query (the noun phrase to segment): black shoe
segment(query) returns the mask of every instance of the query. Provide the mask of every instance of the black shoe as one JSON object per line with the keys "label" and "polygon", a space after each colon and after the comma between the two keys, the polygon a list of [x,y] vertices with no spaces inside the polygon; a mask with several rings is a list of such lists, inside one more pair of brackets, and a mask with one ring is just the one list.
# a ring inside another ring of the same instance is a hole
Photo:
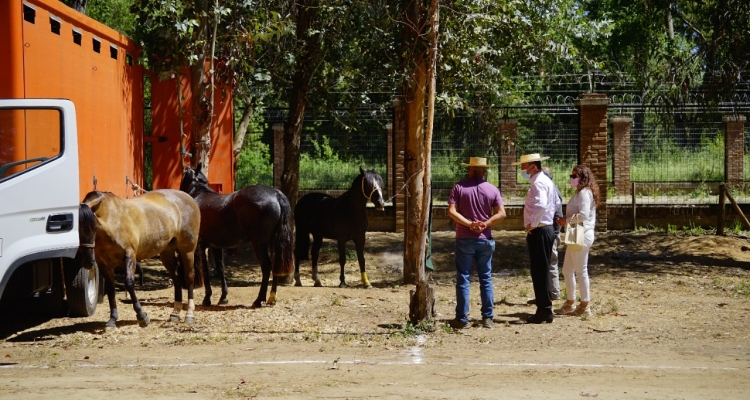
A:
{"label": "black shoe", "polygon": [[482,326],[485,328],[492,329],[494,325],[494,322],[492,318],[487,317],[482,319]]}
{"label": "black shoe", "polygon": [[461,322],[461,321],[457,319],[453,319],[448,322],[448,325],[452,328],[456,330],[458,330],[466,328],[468,324],[468,322]]}
{"label": "black shoe", "polygon": [[534,324],[540,324],[545,322],[548,323],[552,323],[554,318],[554,314],[548,314],[550,315],[546,316],[536,314],[527,318],[527,323]]}
{"label": "black shoe", "polygon": [[536,303],[536,299],[534,298],[535,299],[531,299],[526,302],[527,305],[535,305]]}

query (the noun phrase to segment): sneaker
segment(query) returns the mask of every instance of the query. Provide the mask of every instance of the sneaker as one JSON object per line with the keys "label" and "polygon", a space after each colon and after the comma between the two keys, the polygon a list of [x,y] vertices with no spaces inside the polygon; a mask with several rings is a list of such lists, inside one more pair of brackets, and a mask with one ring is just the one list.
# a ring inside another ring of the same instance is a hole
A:
{"label": "sneaker", "polygon": [[494,322],[492,318],[487,317],[482,319],[482,326],[485,328],[492,329],[494,325]]}
{"label": "sneaker", "polygon": [[571,312],[570,315],[572,315],[580,317],[585,316],[591,316],[592,314],[590,307],[583,308],[579,305],[576,309]]}
{"label": "sneaker", "polygon": [[560,315],[566,315],[571,313],[574,312],[573,304],[570,304],[566,302],[559,308],[554,310],[554,313]]}
{"label": "sneaker", "polygon": [[463,322],[457,319],[453,319],[448,322],[448,325],[455,330],[458,330],[466,328],[468,324],[468,322]]}

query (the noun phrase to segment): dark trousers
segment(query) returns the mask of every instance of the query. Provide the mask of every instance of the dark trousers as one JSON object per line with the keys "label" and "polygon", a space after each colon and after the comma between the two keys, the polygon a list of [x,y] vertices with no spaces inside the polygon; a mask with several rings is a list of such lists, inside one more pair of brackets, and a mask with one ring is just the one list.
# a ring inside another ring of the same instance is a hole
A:
{"label": "dark trousers", "polygon": [[551,225],[534,229],[526,237],[530,257],[531,273],[537,309],[535,314],[545,316],[552,314],[552,304],[550,288],[551,284],[549,276],[549,265],[551,252],[555,236],[554,227]]}

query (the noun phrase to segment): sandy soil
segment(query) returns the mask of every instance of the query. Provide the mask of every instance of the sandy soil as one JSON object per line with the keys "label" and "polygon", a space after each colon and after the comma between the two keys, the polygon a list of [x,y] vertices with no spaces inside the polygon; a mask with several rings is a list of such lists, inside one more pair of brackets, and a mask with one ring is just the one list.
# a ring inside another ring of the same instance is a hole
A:
{"label": "sandy soil", "polygon": [[[242,248],[229,264],[230,304],[223,306],[198,307],[194,326],[169,323],[173,292],[162,266],[156,260],[145,263],[146,283],[136,291],[153,323],[141,329],[122,290],[117,293],[121,318],[115,331],[103,331],[109,308],[102,303],[93,317],[45,319],[33,303],[5,303],[0,310],[0,398],[70,399],[93,398],[125,399],[142,398],[285,398],[540,399],[745,399],[750,398],[750,250],[745,237],[683,236],[652,233],[613,232],[598,235],[590,261],[594,315],[588,318],[560,317],[551,324],[527,325],[520,321],[535,310],[526,304],[532,292],[523,232],[498,232],[494,261],[496,314],[494,330],[475,326],[455,333],[445,323],[454,316],[453,233],[443,231],[433,236],[433,255],[437,268],[431,283],[436,289],[437,321],[433,327],[407,325],[410,287],[401,285],[402,236],[391,233],[369,233],[366,258],[373,289],[361,288],[353,249],[346,267],[349,288],[339,288],[335,245],[327,241],[321,255],[323,288],[312,288],[309,263],[303,264],[303,287],[280,287],[276,306],[250,309],[260,282],[259,267],[249,250]],[[472,285],[472,320],[480,320],[477,284]],[[214,303],[218,298],[218,282],[214,279]],[[204,290],[199,289],[196,296],[200,305]]]}

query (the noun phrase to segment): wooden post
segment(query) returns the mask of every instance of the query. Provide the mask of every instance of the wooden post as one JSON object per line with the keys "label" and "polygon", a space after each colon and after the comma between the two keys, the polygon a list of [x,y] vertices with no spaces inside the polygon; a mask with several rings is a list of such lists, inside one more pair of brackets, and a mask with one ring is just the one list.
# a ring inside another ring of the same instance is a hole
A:
{"label": "wooden post", "polygon": [[631,184],[632,212],[632,216],[633,228],[634,232],[637,228],[636,209],[636,186],[635,182],[632,182]]}
{"label": "wooden post", "polygon": [[724,235],[724,224],[725,212],[726,192],[726,188],[724,183],[719,184],[719,207],[717,221],[717,235]]}
{"label": "wooden post", "polygon": [[750,222],[744,214],[738,204],[731,195],[728,190],[725,189],[725,194],[726,196],[730,201],[735,211],[743,222],[746,228],[750,229]]}

